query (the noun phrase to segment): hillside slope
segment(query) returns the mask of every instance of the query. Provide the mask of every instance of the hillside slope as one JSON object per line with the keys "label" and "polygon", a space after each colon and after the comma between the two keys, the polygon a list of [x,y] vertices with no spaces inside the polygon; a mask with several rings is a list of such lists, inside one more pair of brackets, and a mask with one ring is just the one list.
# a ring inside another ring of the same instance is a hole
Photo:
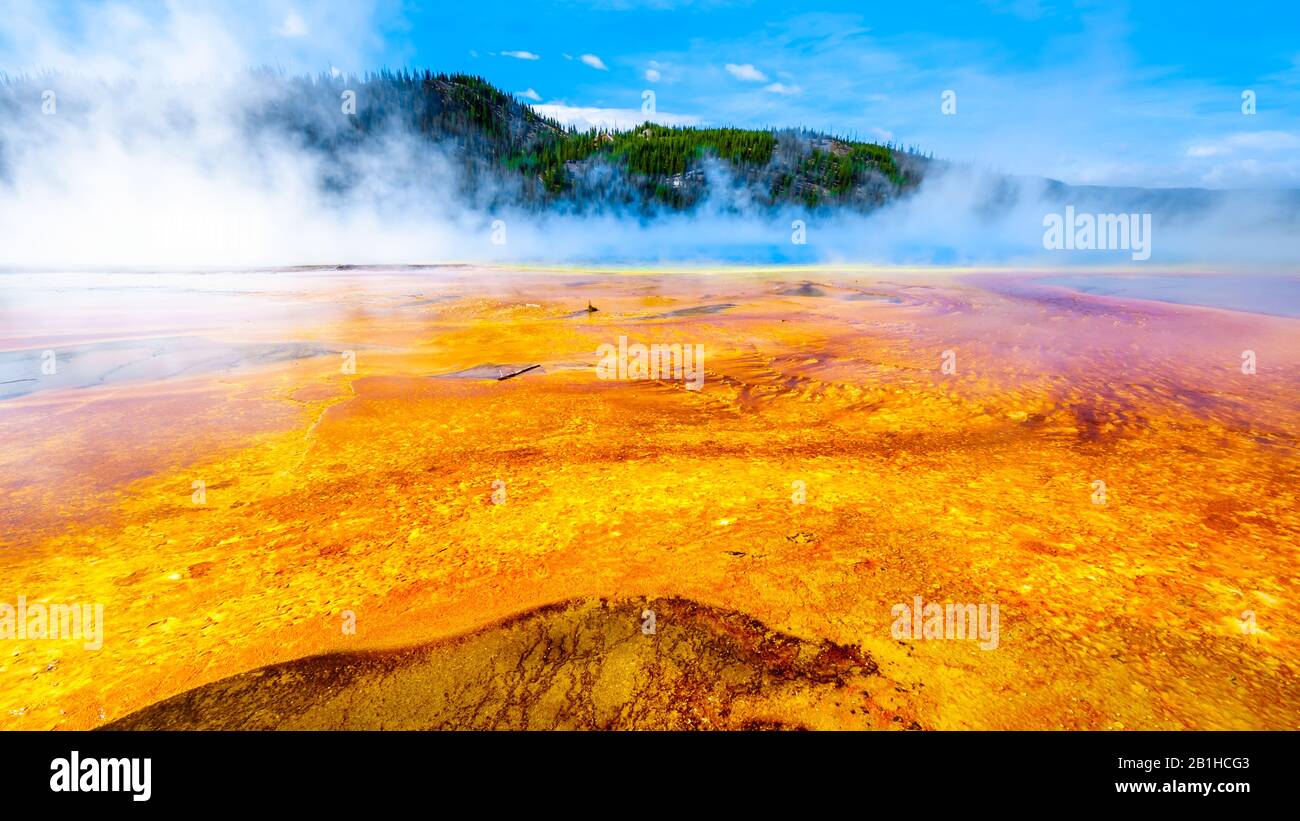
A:
{"label": "hillside slope", "polygon": [[[648,122],[629,131],[576,131],[544,116],[477,76],[385,70],[359,78],[335,76],[295,77],[261,69],[246,79],[257,93],[238,99],[235,121],[251,157],[270,142],[287,143],[323,160],[318,186],[339,194],[367,184],[378,156],[411,155],[407,181],[417,182],[436,165],[450,166],[458,195],[476,207],[520,206],[537,210],[634,212],[646,216],[665,211],[688,211],[715,195],[735,211],[795,204],[811,208],[834,205],[870,210],[917,186],[927,161],[921,156],[878,144],[850,141],[808,131],[723,128],[669,128]],[[103,101],[140,96],[135,83],[105,85],[56,76],[0,79],[0,115],[12,125],[28,120],[26,132],[36,136],[57,128],[103,128]],[[196,102],[212,90],[168,89],[147,113],[186,139],[196,117],[184,109],[209,104]],[[34,104],[50,86],[58,87],[59,117],[44,117]],[[0,176],[7,176],[7,147],[0,138]],[[446,174],[428,183],[447,187]],[[133,122],[124,128],[153,128]]]}

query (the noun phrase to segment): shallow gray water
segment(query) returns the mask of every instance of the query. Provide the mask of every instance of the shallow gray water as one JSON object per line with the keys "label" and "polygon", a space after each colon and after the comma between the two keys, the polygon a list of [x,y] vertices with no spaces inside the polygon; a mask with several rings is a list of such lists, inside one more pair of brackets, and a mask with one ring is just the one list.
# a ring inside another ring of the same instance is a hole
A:
{"label": "shallow gray water", "polygon": [[1037,281],[1043,284],[1062,286],[1090,294],[1160,301],[1300,318],[1300,277],[1280,275],[1240,275],[1160,275],[1156,276],[1096,275],[1076,275],[1049,277]]}

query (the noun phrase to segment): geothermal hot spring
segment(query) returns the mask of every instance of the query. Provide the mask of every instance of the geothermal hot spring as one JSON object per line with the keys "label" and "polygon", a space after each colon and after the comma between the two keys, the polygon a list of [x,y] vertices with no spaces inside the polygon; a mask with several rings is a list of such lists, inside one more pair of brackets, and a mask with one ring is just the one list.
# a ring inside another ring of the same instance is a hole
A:
{"label": "geothermal hot spring", "polygon": [[[202,273],[0,275],[0,556],[7,593],[0,626],[14,637],[0,660],[0,715],[6,728],[280,727],[1289,728],[1300,719],[1296,601],[1299,530],[1300,322],[1295,278],[1266,286],[1206,274],[1063,276],[1059,273],[811,267],[631,270],[437,266]],[[654,378],[598,378],[598,349],[621,340],[702,350],[699,390],[667,371]],[[102,605],[101,646],[17,624],[17,597],[27,612],[68,603]],[[928,604],[997,608],[996,641],[931,634]]]}

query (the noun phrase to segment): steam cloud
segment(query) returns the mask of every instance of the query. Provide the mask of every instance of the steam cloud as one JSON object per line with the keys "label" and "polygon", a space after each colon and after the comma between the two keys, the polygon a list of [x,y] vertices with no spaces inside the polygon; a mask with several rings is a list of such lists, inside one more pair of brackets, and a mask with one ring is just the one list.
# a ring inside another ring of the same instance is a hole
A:
{"label": "steam cloud", "polygon": [[[243,70],[242,36],[215,15],[172,8],[163,27],[127,15],[103,19],[100,36],[75,48],[58,41],[34,5],[22,5],[3,23],[5,40],[25,42],[27,62],[9,68],[29,72],[0,86],[0,235],[6,268],[210,269],[315,264],[402,263],[445,261],[820,262],[1060,266],[1128,260],[1126,253],[1045,251],[1042,218],[1068,204],[1097,212],[1147,211],[1153,215],[1152,262],[1261,265],[1299,262],[1300,196],[1295,192],[1215,192],[1080,188],[935,163],[917,191],[869,214],[834,209],[773,211],[745,201],[723,161],[705,163],[711,197],[690,213],[665,212],[650,220],[606,210],[578,215],[512,205],[510,188],[470,187],[454,150],[398,128],[354,147],[324,152],[286,130],[252,127],[269,112],[303,103],[284,96],[308,85],[265,72]],[[320,107],[313,132],[328,136],[342,127],[339,108]],[[806,245],[792,242],[796,219],[806,224]],[[505,222],[505,244],[491,242],[495,220]]]}

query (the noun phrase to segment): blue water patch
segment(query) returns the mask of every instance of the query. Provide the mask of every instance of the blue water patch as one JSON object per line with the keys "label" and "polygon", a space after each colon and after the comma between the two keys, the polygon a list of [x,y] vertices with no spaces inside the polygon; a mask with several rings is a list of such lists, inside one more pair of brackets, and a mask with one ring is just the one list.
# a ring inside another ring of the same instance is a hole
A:
{"label": "blue water patch", "polygon": [[1060,286],[1095,295],[1160,301],[1181,304],[1206,306],[1247,312],[1300,318],[1300,277],[1275,275],[1150,275],[1144,276],[1088,275],[1083,274],[1045,278],[1036,281],[1044,284]]}

